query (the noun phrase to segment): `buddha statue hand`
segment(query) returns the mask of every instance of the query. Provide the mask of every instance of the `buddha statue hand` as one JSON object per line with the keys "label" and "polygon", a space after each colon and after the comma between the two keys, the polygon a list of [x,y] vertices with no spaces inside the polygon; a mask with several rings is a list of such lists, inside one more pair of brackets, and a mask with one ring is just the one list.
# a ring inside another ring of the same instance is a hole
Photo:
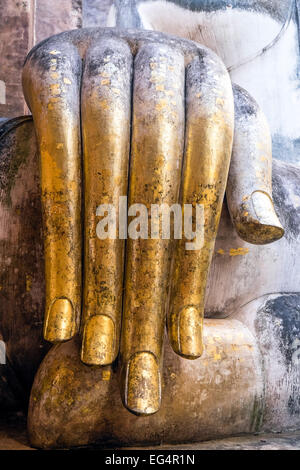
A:
{"label": "buddha statue hand", "polygon": [[[23,72],[23,86],[26,100],[32,112],[40,151],[41,191],[44,231],[46,298],[44,329],[44,338],[53,343],[68,341],[77,334],[81,335],[81,361],[92,366],[106,366],[118,359],[123,404],[136,415],[154,414],[160,408],[163,337],[166,318],[170,343],[177,354],[189,359],[196,359],[202,355],[202,330],[206,281],[212,255],[226,187],[229,210],[234,224],[240,236],[251,243],[264,244],[282,238],[283,229],[275,213],[272,201],[271,172],[271,142],[266,120],[256,104],[243,89],[232,85],[223,62],[210,50],[190,41],[154,32],[107,29],[89,29],[68,32],[52,37],[36,46],[28,55]],[[174,213],[174,237],[153,224],[153,210],[161,211],[161,217]],[[197,229],[178,233],[175,227],[181,227],[183,219]],[[178,205],[185,211],[176,212]]]}

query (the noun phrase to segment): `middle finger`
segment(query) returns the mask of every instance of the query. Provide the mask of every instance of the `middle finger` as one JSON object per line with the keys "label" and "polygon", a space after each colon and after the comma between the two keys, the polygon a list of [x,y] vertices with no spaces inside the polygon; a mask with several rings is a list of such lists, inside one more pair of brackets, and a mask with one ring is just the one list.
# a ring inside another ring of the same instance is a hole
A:
{"label": "middle finger", "polygon": [[[149,215],[151,204],[177,204],[180,183],[184,128],[184,58],[182,53],[166,45],[152,43],[145,45],[140,49],[135,59],[133,101],[133,128],[130,176],[129,207],[136,203],[144,205]],[[135,235],[130,232],[132,221],[129,225],[129,235],[127,246],[127,257],[125,295],[122,329],[121,348],[121,377],[122,395],[125,406],[135,414],[142,415],[155,413],[160,407],[160,391],[163,335],[164,331],[168,281],[170,266],[170,239],[155,239],[131,238]],[[146,220],[148,224],[148,214]]]}

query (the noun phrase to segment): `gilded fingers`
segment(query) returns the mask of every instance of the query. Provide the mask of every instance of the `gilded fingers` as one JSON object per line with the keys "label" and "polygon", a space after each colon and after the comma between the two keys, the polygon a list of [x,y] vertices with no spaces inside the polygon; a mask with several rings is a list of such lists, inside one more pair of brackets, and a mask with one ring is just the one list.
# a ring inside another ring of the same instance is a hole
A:
{"label": "gilded fingers", "polygon": [[[171,285],[170,303],[168,313],[168,331],[171,344],[175,352],[189,359],[195,359],[202,355],[202,331],[206,282],[214,246],[223,200],[231,154],[233,133],[233,100],[230,79],[224,67],[218,59],[204,50],[187,66],[186,81],[186,120],[185,149],[180,201],[182,205],[191,204],[194,209],[198,206],[202,207],[204,228],[201,243],[197,243],[196,249],[186,249],[186,238],[177,241],[174,257]],[[195,214],[192,220],[195,224]]]}
{"label": "gilded fingers", "polygon": [[27,102],[32,112],[38,139],[41,165],[41,192],[44,228],[46,299],[44,327],[44,338],[52,342],[63,341],[72,338],[79,328],[81,303],[81,168],[80,119],[80,97],[81,59],[77,50],[73,45],[66,43],[59,46],[50,40],[46,45],[36,48],[27,60],[23,72],[23,86]]}
{"label": "gilded fingers", "polygon": [[[97,206],[106,205],[114,208],[118,206],[119,198],[127,195],[130,134],[132,56],[127,43],[117,39],[111,40],[105,39],[92,45],[86,54],[81,97],[82,109],[83,152],[84,170],[84,227],[85,232],[84,259],[83,340],[81,358],[86,364],[103,365],[112,363],[116,357],[119,349],[120,326],[121,322],[124,252],[125,241],[119,238],[98,238],[97,233]],[[118,213],[116,213],[116,224],[118,225]]]}
{"label": "gilded fingers", "polygon": [[[172,204],[178,202],[183,148],[184,118],[184,58],[182,53],[166,45],[156,44],[142,46],[136,57],[134,71],[132,148],[131,159],[129,199],[129,206],[135,203],[144,204],[149,211],[151,204]],[[121,378],[123,402],[128,409],[139,415],[153,414],[160,408],[161,386],[162,349],[171,249],[170,239],[147,239],[147,233],[145,238],[127,239],[127,257],[125,287],[125,301],[123,313],[121,348]]]}

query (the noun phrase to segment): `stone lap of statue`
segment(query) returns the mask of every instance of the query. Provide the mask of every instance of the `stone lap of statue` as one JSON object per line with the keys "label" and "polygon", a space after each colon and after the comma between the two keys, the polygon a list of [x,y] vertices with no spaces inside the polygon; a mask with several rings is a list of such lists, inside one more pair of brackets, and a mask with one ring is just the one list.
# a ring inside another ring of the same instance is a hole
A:
{"label": "stone lap of statue", "polygon": [[[119,363],[122,401],[136,415],[150,415],[159,411],[161,399],[163,334],[166,316],[170,342],[175,352],[184,358],[195,359],[202,355],[202,330],[206,282],[215,242],[226,185],[228,206],[232,220],[240,237],[250,243],[265,244],[281,239],[284,231],[275,213],[272,198],[272,169],[271,140],[266,119],[256,103],[244,89],[232,85],[226,69],[219,58],[210,50],[191,42],[159,33],[91,29],[64,33],[49,39],[33,49],[27,59],[23,74],[24,93],[33,115],[41,157],[41,179],[45,250],[46,303],[44,337],[54,343],[70,340],[79,332],[83,343],[77,338],[67,345],[55,346],[48,357],[48,371],[42,366],[34,385],[31,399],[30,424],[32,440],[38,446],[60,445],[59,437],[51,438],[51,427],[47,439],[37,437],[44,417],[35,422],[44,399],[56,402],[74,401],[77,387],[79,401],[84,402],[84,387],[97,386],[98,368],[87,368],[78,360],[77,353],[81,349],[81,361],[111,373],[107,367],[116,360],[120,346]],[[201,249],[192,252],[185,249],[186,239],[176,241],[157,239],[109,239],[99,240],[96,235],[98,204],[118,204],[119,196],[126,196],[128,191],[128,204],[200,204],[204,206],[204,243]],[[227,355],[226,342],[239,345],[240,337],[256,351],[251,335],[233,321],[218,326],[231,337],[222,344]],[[103,392],[100,388],[96,403],[86,408],[88,419],[82,418],[81,434],[92,418]],[[61,443],[71,445],[88,442],[83,436],[70,437],[66,431]],[[257,356],[242,352],[240,357],[255,362]],[[56,390],[52,389],[58,362],[64,365],[55,379]],[[131,422],[121,411],[125,426]],[[208,330],[216,332],[214,324],[208,323]],[[84,413],[84,405],[77,402],[76,406]],[[136,437],[142,422],[134,428]]]}

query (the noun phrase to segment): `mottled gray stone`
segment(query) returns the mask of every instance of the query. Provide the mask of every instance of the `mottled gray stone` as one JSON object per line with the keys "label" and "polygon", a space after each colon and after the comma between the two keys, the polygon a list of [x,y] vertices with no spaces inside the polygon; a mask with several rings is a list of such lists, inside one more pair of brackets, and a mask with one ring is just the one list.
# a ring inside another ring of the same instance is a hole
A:
{"label": "mottled gray stone", "polygon": [[82,12],[81,11],[81,0],[50,0],[39,0],[35,2],[32,0],[24,0],[19,2],[8,0],[1,0],[0,29],[0,79],[3,83],[1,87],[0,100],[0,117],[12,117],[24,114],[28,114],[28,109],[24,101],[21,80],[22,67],[27,54],[34,45],[45,38],[63,31],[81,27]]}
{"label": "mottled gray stone", "polygon": [[108,13],[110,8],[113,3],[113,0],[83,0],[83,11],[82,9],[83,16],[82,21],[83,27],[87,27],[106,26],[106,21]]}

